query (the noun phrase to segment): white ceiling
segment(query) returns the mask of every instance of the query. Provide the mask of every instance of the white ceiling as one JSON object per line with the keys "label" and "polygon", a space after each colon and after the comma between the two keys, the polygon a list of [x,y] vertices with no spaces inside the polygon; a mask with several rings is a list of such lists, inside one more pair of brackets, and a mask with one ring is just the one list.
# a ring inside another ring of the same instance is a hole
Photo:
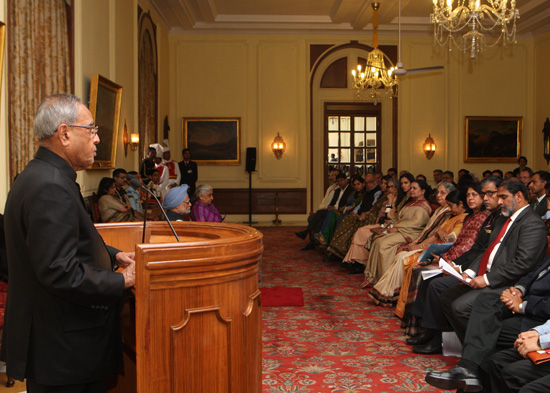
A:
{"label": "white ceiling", "polygon": [[[175,34],[183,34],[196,32],[237,33],[247,32],[254,33],[313,33],[346,34],[363,30],[371,31],[373,11],[371,7],[372,0],[150,0],[152,6],[161,17],[170,33]],[[550,0],[517,0],[520,16],[517,26],[519,35],[536,35],[550,31]],[[433,6],[432,0],[402,0],[402,30],[404,34],[413,32],[432,34],[433,30],[429,18]],[[398,0],[380,0],[379,17],[379,34],[394,33],[397,29]]]}

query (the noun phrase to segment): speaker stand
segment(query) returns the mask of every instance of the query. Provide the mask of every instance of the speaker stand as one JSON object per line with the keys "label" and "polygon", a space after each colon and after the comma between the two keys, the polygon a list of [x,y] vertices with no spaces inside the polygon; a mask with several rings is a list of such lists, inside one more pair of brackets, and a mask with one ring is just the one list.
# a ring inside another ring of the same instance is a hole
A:
{"label": "speaker stand", "polygon": [[248,222],[244,222],[244,224],[246,224],[250,226],[252,226],[252,224],[257,224],[257,222],[256,221],[252,221],[252,171],[248,171],[249,175],[249,218]]}

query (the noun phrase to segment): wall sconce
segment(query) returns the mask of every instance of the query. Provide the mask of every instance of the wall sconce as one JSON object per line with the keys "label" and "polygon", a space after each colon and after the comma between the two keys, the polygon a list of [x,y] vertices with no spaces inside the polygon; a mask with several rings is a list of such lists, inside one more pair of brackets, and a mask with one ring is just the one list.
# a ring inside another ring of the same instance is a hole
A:
{"label": "wall sconce", "polygon": [[278,133],[274,140],[272,144],[272,149],[274,154],[277,159],[281,159],[282,156],[286,149],[286,144],[283,139]]}
{"label": "wall sconce", "polygon": [[425,154],[427,159],[429,160],[432,158],[435,153],[436,149],[436,145],[434,140],[431,136],[431,134],[429,134],[429,135],[426,139],[423,145],[423,151]]}
{"label": "wall sconce", "polygon": [[132,151],[136,151],[139,145],[139,134],[135,133],[132,133],[129,138],[126,122],[126,120],[125,119],[124,129],[123,140],[124,144],[124,148],[125,158],[127,155],[128,151],[128,147],[130,147]]}
{"label": "wall sconce", "polygon": [[542,131],[543,132],[544,144],[544,157],[546,160],[548,165],[550,161],[550,119],[548,118],[547,118],[545,124],[544,122],[544,127]]}

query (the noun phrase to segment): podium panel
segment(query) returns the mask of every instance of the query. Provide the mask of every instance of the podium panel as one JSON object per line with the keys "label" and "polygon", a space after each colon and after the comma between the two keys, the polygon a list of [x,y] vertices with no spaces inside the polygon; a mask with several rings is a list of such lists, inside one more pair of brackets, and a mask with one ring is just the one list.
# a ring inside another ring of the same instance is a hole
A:
{"label": "podium panel", "polygon": [[[135,324],[123,321],[124,344],[126,355],[125,374],[109,392],[126,392],[151,393],[155,392],[186,393],[206,392],[211,393],[261,393],[261,300],[258,285],[259,263],[263,249],[261,233],[250,227],[234,224],[216,223],[172,222],[181,242],[177,243],[166,222],[148,222],[144,242],[142,243],[142,223],[117,223],[96,225],[106,243],[127,252],[136,251],[136,265],[135,308],[130,307],[130,319],[135,318]],[[135,360],[135,374],[131,368]]]}

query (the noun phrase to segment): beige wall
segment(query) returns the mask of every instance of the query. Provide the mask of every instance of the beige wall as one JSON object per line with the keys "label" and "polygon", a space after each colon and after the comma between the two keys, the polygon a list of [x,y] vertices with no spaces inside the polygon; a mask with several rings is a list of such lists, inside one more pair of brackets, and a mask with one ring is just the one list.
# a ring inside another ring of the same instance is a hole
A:
{"label": "beige wall", "polygon": [[[116,165],[134,170],[139,165],[137,152],[123,153],[122,134],[125,119],[130,131],[137,129],[137,5],[150,12],[156,25],[159,60],[159,133],[167,114],[171,128],[170,139],[174,159],[181,159],[183,117],[241,117],[241,166],[200,166],[200,181],[217,187],[248,187],[248,176],[244,169],[244,157],[247,146],[258,147],[258,171],[252,176],[255,188],[308,188],[313,170],[314,185],[313,194],[315,206],[321,197],[320,159],[310,168],[311,145],[318,149],[323,141],[317,136],[310,138],[309,44],[342,44],[354,39],[369,45],[370,36],[215,34],[168,35],[161,22],[146,0],[75,0],[75,93],[88,101],[90,75],[97,72],[123,86],[123,93]],[[515,164],[463,164],[464,117],[476,115],[499,116],[522,116],[524,120],[523,151],[534,169],[547,168],[542,156],[542,126],[546,117],[550,117],[550,75],[547,71],[550,60],[550,33],[533,39],[522,37],[512,49],[490,49],[475,62],[441,48],[434,48],[431,37],[403,36],[402,58],[406,68],[412,68],[440,64],[446,66],[444,71],[421,75],[406,75],[400,82],[398,156],[400,168],[429,176],[435,167],[457,171],[464,167],[480,174],[486,168],[513,169]],[[78,178],[86,195],[94,190],[101,177],[110,175],[110,170],[93,170],[80,174]],[[353,101],[353,92],[336,89],[332,92],[322,92],[314,103],[313,113],[321,113],[318,107],[324,100]],[[289,146],[282,160],[276,160],[269,146],[278,131]],[[432,133],[439,150],[429,162],[420,150],[427,133]],[[7,158],[5,154],[0,161],[0,205],[3,209],[7,188]],[[0,128],[0,149],[6,152],[6,102],[3,82]],[[383,151],[383,167],[388,167],[391,161],[390,151]],[[381,36],[381,44],[396,44],[396,37]],[[390,132],[387,111],[383,109],[384,132]],[[2,0],[0,19],[5,20],[6,0]]]}
{"label": "beige wall", "polygon": [[[242,118],[242,152],[248,146],[257,146],[259,150],[258,171],[254,176],[254,187],[308,187],[311,169],[315,180],[313,192],[315,206],[321,197],[322,156],[314,153],[314,166],[309,168],[310,144],[317,150],[322,149],[322,136],[315,134],[311,141],[309,126],[309,45],[313,43],[344,43],[341,37],[331,36],[194,34],[170,36],[172,86],[172,124],[183,117],[235,116]],[[464,163],[464,116],[523,116],[522,153],[528,157],[534,168],[542,165],[536,154],[540,129],[542,114],[543,108],[536,110],[539,101],[546,99],[541,92],[535,94],[534,84],[542,79],[549,83],[550,77],[540,69],[548,63],[548,39],[518,39],[517,45],[507,49],[489,49],[473,63],[458,51],[449,52],[443,48],[434,47],[431,37],[405,36],[403,40],[402,57],[406,68],[445,65],[444,71],[402,77],[400,84],[398,154],[399,169],[407,169],[414,173],[424,173],[431,181],[431,173],[436,167],[456,171],[463,167],[479,174],[486,169],[512,170],[517,164],[484,163],[480,164]],[[200,166],[200,180],[216,187],[247,187],[247,176],[243,164],[239,166]],[[319,128],[321,120],[323,101],[353,101],[353,93],[344,89],[314,89],[314,128]],[[279,131],[288,143],[289,149],[281,160],[276,161],[268,146]],[[437,143],[438,152],[428,161],[420,149],[429,132]],[[391,133],[391,114],[383,105],[383,131]],[[383,152],[383,165],[386,170],[391,162],[391,151]],[[395,44],[395,37],[381,37],[381,44]],[[181,135],[177,135],[177,142],[181,144]],[[359,41],[369,44],[368,39]]]}

